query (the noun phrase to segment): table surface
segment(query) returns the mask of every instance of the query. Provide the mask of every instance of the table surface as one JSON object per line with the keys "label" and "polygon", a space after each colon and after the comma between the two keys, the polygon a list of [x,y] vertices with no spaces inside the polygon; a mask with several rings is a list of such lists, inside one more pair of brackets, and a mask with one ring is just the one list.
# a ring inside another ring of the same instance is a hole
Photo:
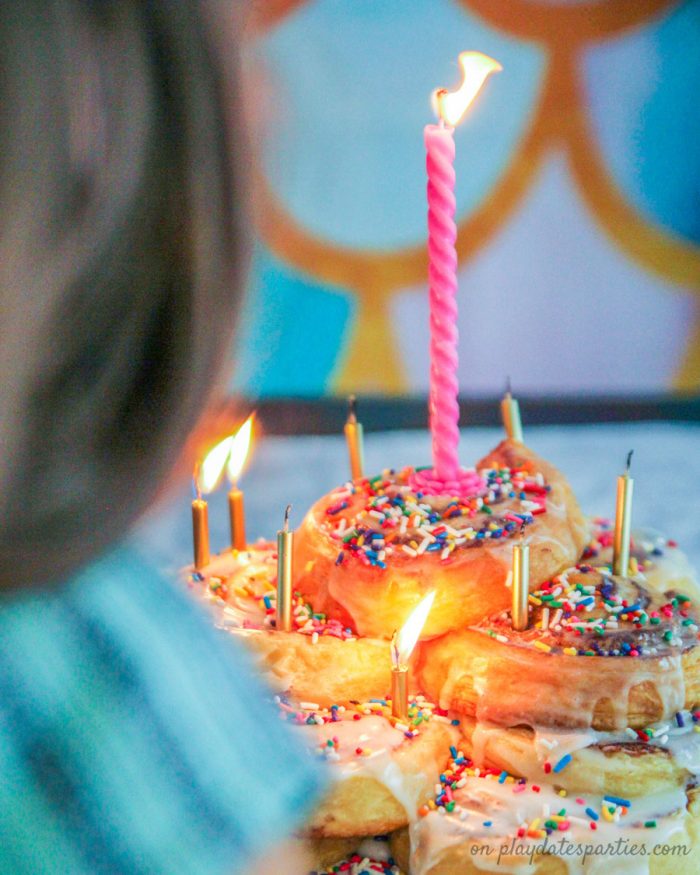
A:
{"label": "table surface", "polygon": [[[700,502],[693,490],[700,485],[700,424],[633,423],[609,425],[532,427],[527,430],[526,441],[536,452],[560,468],[569,479],[584,511],[592,516],[613,516],[617,476],[623,469],[627,452],[634,448],[633,473],[635,480],[633,527],[652,527],[675,539],[700,569]],[[298,436],[261,438],[240,485],[245,490],[248,539],[272,538],[281,524],[286,503],[292,503],[291,525],[297,526],[311,503],[349,477],[347,454],[343,436]],[[185,483],[143,521],[139,533],[158,563],[168,571],[191,562],[191,488]],[[426,431],[403,431],[368,434],[365,440],[366,473],[379,472],[382,468],[425,464],[430,462],[430,437]],[[502,439],[501,429],[478,428],[462,430],[461,453],[466,465],[482,457]],[[209,500],[212,551],[222,550],[229,544],[226,487],[221,487]]]}

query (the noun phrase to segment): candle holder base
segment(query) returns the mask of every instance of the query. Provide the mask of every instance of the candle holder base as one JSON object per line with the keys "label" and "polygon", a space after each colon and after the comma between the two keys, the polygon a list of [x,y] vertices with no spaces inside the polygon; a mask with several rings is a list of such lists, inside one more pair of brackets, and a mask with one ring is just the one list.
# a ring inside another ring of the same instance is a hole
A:
{"label": "candle holder base", "polygon": [[446,496],[464,499],[472,498],[483,494],[486,490],[486,481],[472,468],[459,470],[454,478],[444,479],[439,477],[433,468],[429,468],[415,471],[410,477],[409,483],[413,490],[424,495],[439,496]]}

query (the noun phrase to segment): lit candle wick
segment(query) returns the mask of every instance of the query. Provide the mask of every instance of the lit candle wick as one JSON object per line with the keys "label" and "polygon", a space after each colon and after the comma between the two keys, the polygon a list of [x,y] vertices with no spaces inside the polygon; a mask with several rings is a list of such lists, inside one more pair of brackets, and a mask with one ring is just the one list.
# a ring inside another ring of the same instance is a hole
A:
{"label": "lit candle wick", "polygon": [[399,668],[401,662],[400,659],[400,655],[398,647],[398,630],[394,630],[391,640],[392,663],[394,668]]}
{"label": "lit candle wick", "polygon": [[391,662],[391,685],[392,713],[397,719],[404,720],[408,718],[408,663],[421,635],[434,601],[435,591],[433,590],[421,599],[411,612],[399,632],[395,631],[392,636],[390,648]]}

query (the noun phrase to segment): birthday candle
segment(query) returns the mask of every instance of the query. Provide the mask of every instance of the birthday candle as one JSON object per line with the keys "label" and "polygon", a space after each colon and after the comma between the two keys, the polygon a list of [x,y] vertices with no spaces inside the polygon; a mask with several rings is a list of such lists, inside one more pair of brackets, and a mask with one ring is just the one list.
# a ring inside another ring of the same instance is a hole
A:
{"label": "birthday candle", "polygon": [[503,423],[508,439],[520,442],[523,442],[523,434],[519,403],[512,395],[510,385],[510,380],[508,380],[507,390],[501,402],[501,411]]}
{"label": "birthday candle", "polygon": [[613,574],[620,576],[627,576],[629,569],[631,529],[632,501],[634,481],[630,476],[630,470],[633,451],[630,451],[627,456],[626,469],[624,473],[618,477],[617,484],[616,512],[613,548]]}
{"label": "birthday candle", "polygon": [[228,495],[230,528],[231,534],[231,546],[233,550],[240,551],[245,550],[247,546],[244,495],[243,490],[238,487],[238,481],[248,457],[251,441],[254,415],[252,413],[232,438],[231,448],[227,467],[231,488]]}
{"label": "birthday candle", "polygon": [[529,620],[528,613],[529,579],[529,545],[523,541],[521,535],[521,541],[513,545],[512,564],[512,610],[511,614],[512,628],[519,631],[527,629]]}
{"label": "birthday candle", "polygon": [[430,420],[434,474],[440,481],[456,480],[459,470],[458,446],[459,440],[457,301],[457,256],[456,251],[454,143],[453,130],[491,72],[502,69],[498,62],[478,52],[462,52],[458,58],[463,74],[462,86],[452,94],[442,89],[436,93],[439,123],[426,126],[424,134],[427,173],[430,324]]}
{"label": "birthday candle", "polygon": [[194,544],[194,569],[199,570],[209,564],[210,560],[209,530],[208,513],[208,504],[199,494],[192,503],[193,542]]}
{"label": "birthday candle", "polygon": [[361,479],[364,475],[364,458],[363,435],[363,425],[357,420],[356,405],[356,398],[353,394],[349,399],[349,408],[348,417],[344,429],[348,450],[350,464],[351,476],[353,480]]}
{"label": "birthday candle", "polygon": [[457,302],[457,270],[455,208],[455,174],[454,167],[455,145],[451,129],[442,125],[425,126],[425,144],[427,152],[428,194],[428,227],[430,318],[430,394],[429,403],[434,472],[440,480],[455,480],[458,472],[459,413],[458,398],[459,387],[457,376],[458,357]]}
{"label": "birthday candle", "polygon": [[195,468],[194,477],[194,487],[197,495],[192,503],[192,513],[194,552],[194,567],[198,570],[209,564],[210,559],[208,506],[202,495],[214,490],[221,477],[231,448],[232,438],[227,437],[215,446]]}
{"label": "birthday candle", "polygon": [[283,528],[277,534],[277,549],[278,553],[277,572],[277,592],[276,629],[282,631],[292,631],[292,615],[291,610],[293,573],[292,569],[293,553],[293,542],[294,532],[289,530],[289,515],[292,506],[288,505],[285,512]]}
{"label": "birthday candle", "polygon": [[434,589],[421,599],[408,616],[400,631],[394,632],[391,642],[391,678],[392,712],[393,716],[399,719],[406,719],[408,715],[408,663],[422,632],[436,594]]}

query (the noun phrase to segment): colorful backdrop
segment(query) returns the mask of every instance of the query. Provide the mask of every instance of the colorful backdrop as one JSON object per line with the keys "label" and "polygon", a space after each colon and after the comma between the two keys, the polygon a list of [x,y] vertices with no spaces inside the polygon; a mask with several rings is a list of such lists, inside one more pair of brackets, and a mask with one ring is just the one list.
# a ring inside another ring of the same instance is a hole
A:
{"label": "colorful backdrop", "polygon": [[505,71],[491,78],[456,135],[461,381],[465,395],[499,394],[509,374],[518,394],[698,392],[700,378],[700,0],[372,0],[266,0],[255,5],[245,38],[245,96],[253,140],[257,245],[236,359],[234,389],[261,396],[312,396],[350,392],[398,394],[425,393],[428,381],[428,326],[425,183],[422,127],[433,119],[429,97],[434,88],[458,84],[457,54],[464,49],[480,49],[501,61]]}

